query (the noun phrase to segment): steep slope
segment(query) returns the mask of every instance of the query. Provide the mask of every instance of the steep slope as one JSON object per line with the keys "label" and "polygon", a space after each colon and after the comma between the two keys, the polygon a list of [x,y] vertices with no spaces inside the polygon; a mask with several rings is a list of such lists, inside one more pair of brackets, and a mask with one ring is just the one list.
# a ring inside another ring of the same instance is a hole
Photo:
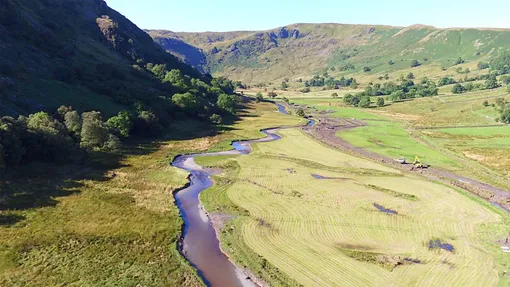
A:
{"label": "steep slope", "polygon": [[[227,75],[235,79],[254,83],[259,82],[279,80],[285,77],[306,77],[328,68],[343,69],[349,64],[354,65],[345,74],[359,72],[367,65],[374,72],[384,73],[409,68],[411,60],[417,60],[423,65],[433,64],[439,66],[451,67],[459,57],[466,61],[475,61],[486,60],[507,49],[510,44],[510,30],[486,29],[438,29],[430,26],[418,25],[407,27],[397,27],[366,25],[320,24],[295,24],[267,31],[253,32],[197,33],[172,33],[173,37],[179,39],[204,51],[207,58],[206,70],[215,74]],[[163,38],[166,33],[150,31],[152,37]],[[394,64],[388,66],[390,59]]]}
{"label": "steep slope", "polygon": [[191,77],[211,81],[197,71],[163,50],[144,32],[123,16],[110,8],[101,0],[68,0],[64,1],[42,0],[2,0],[0,7],[0,104],[0,115],[26,114],[41,110],[52,110],[63,104],[69,104],[80,110],[97,109],[110,116],[122,109],[131,109],[135,102],[155,106],[178,89],[165,85],[146,68],[148,64],[165,64],[167,70],[176,69]]}

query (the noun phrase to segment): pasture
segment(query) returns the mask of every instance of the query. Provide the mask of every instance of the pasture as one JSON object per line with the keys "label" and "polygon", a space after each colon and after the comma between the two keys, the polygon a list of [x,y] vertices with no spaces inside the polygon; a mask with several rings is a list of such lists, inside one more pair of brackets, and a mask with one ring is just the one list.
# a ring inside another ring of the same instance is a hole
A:
{"label": "pasture", "polygon": [[406,175],[377,163],[357,158],[329,148],[313,140],[296,128],[278,131],[283,137],[279,141],[256,144],[253,154],[218,159],[217,163],[227,171],[216,177],[216,186],[202,193],[201,198],[207,210],[218,212],[229,208],[236,217],[227,223],[221,234],[223,248],[242,266],[247,266],[272,286],[391,286],[497,286],[499,281],[508,279],[501,274],[510,267],[510,259],[502,255],[499,246],[494,242],[508,232],[509,217],[496,208],[463,192],[410,175]]}

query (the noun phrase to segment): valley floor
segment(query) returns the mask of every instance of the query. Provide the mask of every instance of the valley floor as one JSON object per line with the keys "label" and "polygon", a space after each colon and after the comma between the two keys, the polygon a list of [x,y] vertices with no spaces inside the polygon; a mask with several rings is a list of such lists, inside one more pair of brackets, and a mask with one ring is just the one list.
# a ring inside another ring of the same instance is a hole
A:
{"label": "valley floor", "polygon": [[[507,213],[464,191],[450,187],[365,159],[361,159],[324,145],[310,137],[300,128],[280,130],[282,139],[274,142],[253,144],[254,152],[248,155],[197,158],[196,162],[203,166],[220,168],[224,171],[214,177],[215,185],[201,194],[200,198],[220,234],[222,248],[238,266],[248,269],[269,286],[414,286],[421,285],[466,286],[503,286],[509,282],[510,260],[496,241],[507,237],[510,217]],[[1,187],[13,196],[2,201],[0,232],[0,285],[13,286],[109,286],[198,286],[202,284],[193,269],[178,253],[176,243],[181,231],[182,221],[175,206],[171,191],[186,183],[186,173],[170,166],[170,162],[176,154],[228,149],[232,140],[262,137],[259,129],[278,126],[288,126],[304,123],[300,118],[279,114],[271,103],[249,103],[238,122],[217,136],[167,141],[137,146],[109,164],[87,167],[30,166],[20,172],[30,175],[27,180],[5,179]],[[35,197],[37,204],[29,206]]]}

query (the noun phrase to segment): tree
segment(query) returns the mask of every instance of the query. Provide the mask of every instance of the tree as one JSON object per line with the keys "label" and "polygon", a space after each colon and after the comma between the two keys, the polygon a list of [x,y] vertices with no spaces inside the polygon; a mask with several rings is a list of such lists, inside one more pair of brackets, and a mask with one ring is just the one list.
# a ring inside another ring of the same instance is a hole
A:
{"label": "tree", "polygon": [[296,115],[300,117],[305,117],[305,113],[303,109],[301,108],[300,108],[296,111]]}
{"label": "tree", "polygon": [[285,97],[283,97],[283,101],[288,104],[289,103],[289,99]]}
{"label": "tree", "polygon": [[126,111],[121,111],[115,116],[108,119],[106,123],[109,128],[113,129],[117,133],[123,137],[128,137],[130,134],[131,130],[133,126],[133,122],[131,121],[130,114]]}
{"label": "tree", "polygon": [[338,98],[338,94],[336,93],[332,93],[331,96],[333,98]]}
{"label": "tree", "polygon": [[60,120],[64,120],[65,119],[65,115],[69,112],[73,111],[73,108],[70,106],[66,106],[62,105],[57,109],[57,113],[58,115]]}
{"label": "tree", "polygon": [[82,126],[81,118],[77,111],[66,112],[64,119],[64,122],[67,129],[75,138],[79,138],[81,132]]}
{"label": "tree", "polygon": [[196,96],[188,92],[187,93],[181,94],[175,94],[172,96],[172,100],[174,104],[175,104],[184,110],[193,113],[197,111],[199,106],[198,100],[197,100]]}
{"label": "tree", "polygon": [[417,60],[412,60],[411,65],[411,67],[417,67],[421,65],[421,63]]}
{"label": "tree", "polygon": [[371,100],[369,96],[362,96],[358,104],[358,107],[363,108],[369,108],[371,104]]}
{"label": "tree", "polygon": [[358,82],[357,84],[356,80],[353,79],[351,83],[350,84],[350,88],[355,89],[359,88],[358,87]]}
{"label": "tree", "polygon": [[395,102],[401,101],[406,98],[402,90],[398,90],[393,92],[388,96],[388,99]]}
{"label": "tree", "polygon": [[168,72],[167,71],[163,79],[163,82],[167,82],[183,91],[189,89],[189,87],[186,82],[180,70],[174,69],[173,69]]}
{"label": "tree", "polygon": [[270,92],[266,95],[270,98],[273,99],[277,97],[278,95],[274,92]]}
{"label": "tree", "polygon": [[486,80],[484,85],[485,87],[485,89],[494,89],[499,87],[499,85],[495,74],[491,74],[487,80]]}
{"label": "tree", "polygon": [[105,151],[109,151],[112,152],[117,151],[121,148],[122,144],[122,143],[119,138],[114,135],[110,134],[108,134],[108,138],[107,139],[103,145],[101,149]]}
{"label": "tree", "polygon": [[370,72],[371,70],[371,68],[367,66],[366,65],[363,69],[364,72]]}
{"label": "tree", "polygon": [[488,69],[489,67],[489,63],[485,62],[480,62],[477,64],[477,68],[480,70]]}
{"label": "tree", "polygon": [[288,85],[284,80],[281,84],[281,88],[284,90],[286,90],[288,87]]}
{"label": "tree", "polygon": [[255,97],[255,101],[258,103],[262,101],[263,101],[263,96],[261,92],[257,92],[256,96]]}
{"label": "tree", "polygon": [[487,101],[486,99],[483,103],[484,108],[485,107],[488,107],[489,105],[488,99]]}
{"label": "tree", "polygon": [[438,83],[438,86],[441,86],[448,85],[456,83],[456,81],[452,78],[448,77],[444,77],[440,79]]}
{"label": "tree", "polygon": [[455,84],[452,89],[452,93],[456,94],[460,94],[465,92],[467,90],[460,84]]}
{"label": "tree", "polygon": [[505,108],[501,114],[501,118],[500,116],[501,123],[502,122],[506,124],[510,124],[510,108],[506,108],[506,110]]}
{"label": "tree", "polygon": [[234,114],[236,109],[238,100],[237,101],[237,96],[233,95],[221,94],[218,98],[217,102],[217,106],[221,109],[231,114]]}
{"label": "tree", "polygon": [[88,148],[93,149],[101,148],[109,138],[107,126],[103,123],[101,113],[96,111],[92,111],[90,112],[84,112],[82,115],[82,121],[83,121],[81,133],[81,139],[80,146],[84,148]]}
{"label": "tree", "polygon": [[389,60],[388,63],[390,65],[394,65],[394,61],[393,60]]}
{"label": "tree", "polygon": [[378,98],[376,103],[378,107],[383,107],[385,104],[384,98],[380,97]]}
{"label": "tree", "polygon": [[510,76],[506,76],[502,78],[502,81],[504,85],[510,85]]}
{"label": "tree", "polygon": [[411,72],[405,77],[408,79],[415,79],[415,77],[413,73]]}

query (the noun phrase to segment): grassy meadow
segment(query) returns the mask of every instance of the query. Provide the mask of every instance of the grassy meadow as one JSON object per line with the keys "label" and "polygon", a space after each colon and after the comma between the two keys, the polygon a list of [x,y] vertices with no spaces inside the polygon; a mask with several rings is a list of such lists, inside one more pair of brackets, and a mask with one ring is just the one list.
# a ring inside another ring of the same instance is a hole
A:
{"label": "grassy meadow", "polygon": [[[503,255],[495,240],[506,235],[510,217],[488,204],[463,192],[413,176],[407,175],[373,162],[357,158],[329,148],[313,140],[296,128],[279,131],[283,138],[274,142],[256,144],[253,154],[208,160],[207,165],[224,167],[225,172],[215,177],[216,185],[200,196],[208,211],[233,213],[233,218],[221,232],[222,246],[237,263],[251,269],[271,286],[416,286],[431,285],[454,286],[496,286],[508,279],[502,275],[510,266],[510,260]],[[429,247],[430,239],[454,246],[453,252]],[[374,204],[397,213],[389,214],[379,211]],[[328,179],[316,179],[313,174],[322,176]]]}
{"label": "grassy meadow", "polygon": [[[499,114],[493,106],[498,97],[510,100],[505,88],[501,88],[493,90],[480,91],[457,95],[450,93],[441,94],[436,97],[422,98],[401,102],[388,102],[384,107],[365,109],[346,107],[341,98],[336,99],[311,95],[307,97],[287,95],[291,103],[310,107],[309,112],[313,113],[314,108],[320,111],[329,111],[328,116],[360,119],[366,122],[367,126],[341,132],[337,135],[355,145],[392,158],[405,157],[412,160],[417,154],[425,163],[444,168],[506,188],[510,188],[510,182],[508,178],[510,163],[507,159],[510,128],[495,121]],[[490,103],[487,107],[482,104],[486,100]],[[371,101],[375,102],[375,96]]]}
{"label": "grassy meadow", "polygon": [[0,199],[0,286],[203,286],[194,269],[182,257],[177,250],[177,241],[181,233],[182,222],[171,191],[186,184],[186,173],[169,165],[176,154],[200,152],[223,147],[233,139],[259,137],[264,136],[257,130],[279,124],[297,124],[301,119],[280,115],[272,103],[248,104],[242,118],[233,125],[223,127],[221,133],[210,137],[199,122],[195,125],[175,125],[172,139],[149,143],[128,145],[121,153],[113,156],[99,154],[83,165],[51,165],[33,164],[21,167],[16,173],[2,174],[0,187],[7,196]]}

